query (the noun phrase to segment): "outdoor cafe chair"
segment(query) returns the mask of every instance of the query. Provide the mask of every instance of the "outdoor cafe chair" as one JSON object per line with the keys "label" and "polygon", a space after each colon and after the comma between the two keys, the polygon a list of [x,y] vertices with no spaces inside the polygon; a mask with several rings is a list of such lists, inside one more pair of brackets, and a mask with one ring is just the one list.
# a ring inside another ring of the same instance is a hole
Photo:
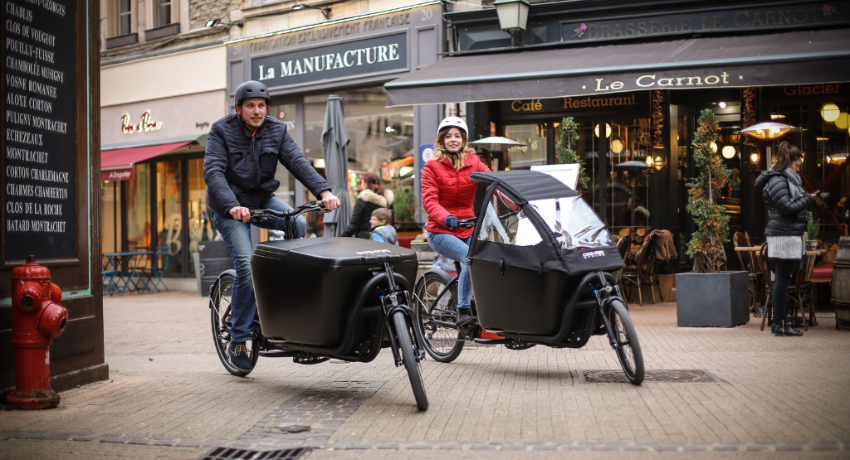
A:
{"label": "outdoor cafe chair", "polygon": [[171,292],[163,281],[162,277],[168,266],[170,255],[168,246],[158,246],[152,257],[150,267],[142,269],[143,274],[147,279],[145,286],[150,293],[158,292],[160,286],[167,292]]}
{"label": "outdoor cafe chair", "polygon": [[[746,269],[749,273],[748,279],[749,281],[750,307],[750,312],[757,312],[758,304],[759,306],[764,287],[764,279],[757,254],[746,251],[735,251],[738,257],[742,269]],[[735,248],[744,247],[749,247],[750,241],[747,235],[740,232],[735,232],[733,236],[733,243]]]}
{"label": "outdoor cafe chair", "polygon": [[657,287],[659,291],[659,297],[661,294],[660,287],[655,276],[656,261],[651,257],[657,241],[657,237],[653,234],[648,234],[645,238],[642,246],[635,256],[636,268],[624,268],[621,279],[624,283],[628,283],[638,288],[639,303],[642,307],[642,295],[641,288],[645,286],[649,286],[652,299],[652,304],[656,303],[653,287]]}
{"label": "outdoor cafe chair", "polygon": [[[788,287],[788,303],[786,306],[786,315],[791,313],[795,320],[799,313],[804,330],[808,330],[804,309],[804,303],[807,295],[810,302],[811,300],[811,282],[805,283],[801,283],[801,272],[805,270],[800,269],[801,264],[798,261],[792,275],[792,282]],[[763,332],[766,323],[771,324],[775,319],[773,313],[772,284],[774,265],[767,256],[767,243],[764,243],[759,252],[759,256],[763,263],[766,294],[766,300],[760,328]]]}

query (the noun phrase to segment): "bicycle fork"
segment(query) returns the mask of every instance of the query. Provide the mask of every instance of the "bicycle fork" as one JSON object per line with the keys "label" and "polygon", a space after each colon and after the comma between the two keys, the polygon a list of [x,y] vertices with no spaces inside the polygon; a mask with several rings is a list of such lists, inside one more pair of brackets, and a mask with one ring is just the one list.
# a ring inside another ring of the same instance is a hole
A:
{"label": "bicycle fork", "polygon": [[414,339],[413,347],[414,357],[418,363],[425,359],[425,352],[421,345],[424,341],[419,328],[415,326],[413,310],[409,307],[410,299],[408,292],[401,289],[395,282],[394,273],[390,264],[385,262],[384,269],[389,285],[389,293],[380,297],[385,315],[385,320],[389,333],[389,338],[396,367],[403,365],[399,345],[396,339],[396,334],[407,333],[407,331],[397,331],[394,324],[393,318],[397,312],[402,312],[405,316],[409,329],[413,331]]}
{"label": "bicycle fork", "polygon": [[610,319],[608,314],[610,309],[609,304],[613,299],[617,298],[622,299],[622,295],[618,286],[610,286],[601,271],[597,273],[600,283],[602,287],[593,291],[596,297],[600,314],[608,335],[610,344],[615,350],[619,347],[619,342],[611,325]]}

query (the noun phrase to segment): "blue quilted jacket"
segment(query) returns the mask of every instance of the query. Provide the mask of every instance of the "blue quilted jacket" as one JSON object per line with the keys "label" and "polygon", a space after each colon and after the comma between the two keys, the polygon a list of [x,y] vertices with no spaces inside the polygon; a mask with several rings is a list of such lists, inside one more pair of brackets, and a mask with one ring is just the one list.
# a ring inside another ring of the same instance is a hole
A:
{"label": "blue quilted jacket", "polygon": [[224,216],[235,206],[258,208],[265,206],[281,183],[274,178],[278,162],[284,166],[317,197],[324,191],[332,189],[304,156],[282,122],[267,116],[262,127],[253,134],[242,121],[240,116],[234,113],[226,116],[214,123],[209,133],[204,160],[204,178],[208,188],[210,207],[216,212]]}

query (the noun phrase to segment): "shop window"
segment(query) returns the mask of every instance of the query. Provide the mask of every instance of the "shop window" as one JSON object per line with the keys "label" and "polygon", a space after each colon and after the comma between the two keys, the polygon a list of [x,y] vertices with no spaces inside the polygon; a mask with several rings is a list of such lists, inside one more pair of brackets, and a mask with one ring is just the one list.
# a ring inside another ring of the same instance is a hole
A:
{"label": "shop window", "polygon": [[[786,140],[799,147],[803,155],[803,163],[801,172],[813,189],[823,190],[821,197],[826,207],[812,207],[813,219],[819,220],[824,230],[840,232],[834,223],[845,224],[844,212],[846,212],[850,195],[850,172],[846,169],[837,177],[825,184],[826,179],[846,162],[850,148],[850,114],[850,104],[839,101],[810,104],[802,104],[775,106],[771,108],[771,117],[783,123],[802,127],[803,131],[793,132],[772,143],[772,160],[774,162],[779,143]],[[833,219],[825,213],[832,214]]]}
{"label": "shop window", "polygon": [[[343,98],[345,122],[350,139],[348,147],[349,180],[348,187],[350,201],[352,208],[361,189],[360,177],[367,172],[374,172],[383,178],[384,186],[398,195],[401,190],[412,190],[414,186],[414,169],[408,159],[412,159],[414,154],[413,135],[414,118],[412,106],[386,108],[386,93],[382,86],[364,89],[332,93]],[[305,139],[299,143],[308,159],[323,173],[323,156],[321,140],[325,111],[329,94],[304,97],[305,117]],[[321,237],[321,223],[308,220],[308,237],[312,232]],[[307,190],[304,200],[315,199]],[[426,135],[423,142],[431,142],[430,135]]]}
{"label": "shop window", "polygon": [[128,246],[126,250],[131,252],[149,250],[151,243],[150,198],[150,191],[151,165],[147,164],[134,165],[132,174],[127,185],[127,240]]}
{"label": "shop window", "polygon": [[509,125],[505,126],[505,137],[526,144],[524,147],[515,147],[508,150],[505,156],[505,169],[529,169],[535,165],[543,165],[547,164],[547,128],[546,124],[529,124],[525,125]]}
{"label": "shop window", "polygon": [[122,216],[123,208],[121,204],[121,181],[104,181],[101,188],[101,221],[102,243],[102,252],[106,253],[115,252],[122,252],[121,238],[122,232]]}
{"label": "shop window", "polygon": [[830,228],[835,228],[832,219],[827,219],[824,213],[831,212],[839,224],[846,224],[845,216],[850,198],[850,175],[847,168],[829,183],[824,183],[834,172],[848,161],[848,152],[850,152],[850,114],[850,103],[833,104],[839,108],[839,115],[835,118],[824,112],[821,106],[814,118],[814,127],[817,150],[816,158],[811,163],[817,163],[813,180],[809,180],[815,189],[823,190],[821,197],[827,207],[815,209],[815,217]]}
{"label": "shop window", "polygon": [[156,193],[157,207],[157,227],[159,234],[157,239],[159,247],[167,247],[169,255],[166,273],[177,274],[184,274],[183,259],[183,243],[182,236],[183,224],[181,190],[181,161],[164,161],[156,163],[157,185]]}
{"label": "shop window", "polygon": [[203,159],[193,159],[187,161],[187,173],[189,201],[188,211],[189,229],[189,274],[194,275],[193,253],[198,252],[199,244],[204,241],[219,239],[218,232],[212,222],[212,211],[207,206],[207,191],[203,176]]}
{"label": "shop window", "polygon": [[608,151],[605,155],[607,174],[607,201],[605,221],[612,230],[617,231],[623,228],[650,226],[650,178],[647,172],[649,164],[654,172],[659,156],[651,147],[649,119],[637,119],[633,120],[619,120],[606,123],[599,122],[594,125],[593,132],[594,137],[607,136]]}

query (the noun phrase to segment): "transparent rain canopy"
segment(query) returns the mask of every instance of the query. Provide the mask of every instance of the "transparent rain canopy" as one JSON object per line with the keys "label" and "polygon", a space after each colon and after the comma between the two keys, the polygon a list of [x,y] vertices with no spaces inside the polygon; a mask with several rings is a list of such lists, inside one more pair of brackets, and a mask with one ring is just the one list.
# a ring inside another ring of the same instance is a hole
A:
{"label": "transparent rain canopy", "polygon": [[[554,199],[535,200],[528,203],[542,218],[550,231],[561,244],[562,250],[570,250],[578,248],[613,246],[611,238],[603,223],[589,205],[580,196]],[[533,246],[543,241],[540,233],[526,213],[502,194],[495,194],[483,221],[479,238],[501,243],[522,246]]]}
{"label": "transparent rain canopy", "polygon": [[613,246],[613,242],[604,224],[593,210],[582,198],[578,197],[573,197],[532,201],[528,204],[534,207],[561,244],[563,249],[568,250],[580,247],[596,247]]}

